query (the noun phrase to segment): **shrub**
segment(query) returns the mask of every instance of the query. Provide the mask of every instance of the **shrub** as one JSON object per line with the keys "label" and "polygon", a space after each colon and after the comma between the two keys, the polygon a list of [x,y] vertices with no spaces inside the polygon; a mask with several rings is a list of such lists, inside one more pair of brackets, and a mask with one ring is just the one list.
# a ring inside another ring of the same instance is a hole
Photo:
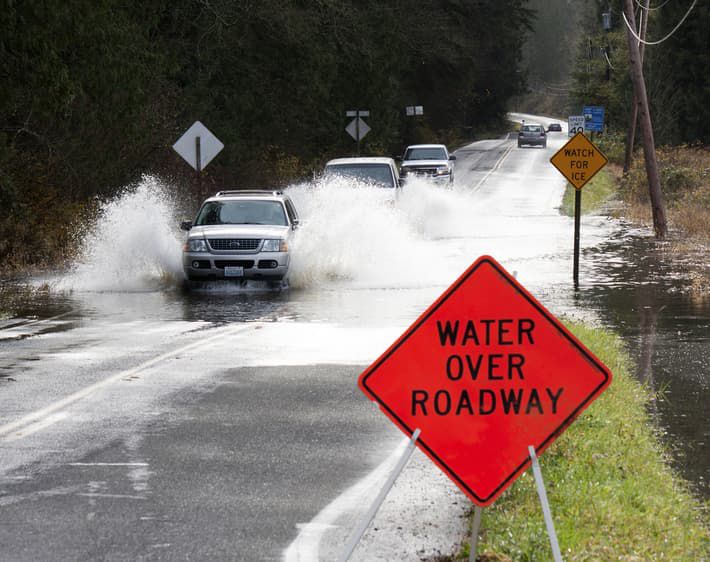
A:
{"label": "shrub", "polygon": [[624,164],[625,156],[625,146],[626,140],[625,135],[618,133],[607,133],[593,140],[598,147],[605,155],[611,163],[622,165]]}

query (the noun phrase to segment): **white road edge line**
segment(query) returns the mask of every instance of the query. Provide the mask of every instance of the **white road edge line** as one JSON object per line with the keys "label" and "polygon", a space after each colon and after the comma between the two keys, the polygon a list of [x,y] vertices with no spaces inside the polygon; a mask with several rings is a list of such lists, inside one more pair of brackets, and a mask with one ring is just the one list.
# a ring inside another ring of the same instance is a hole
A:
{"label": "white road edge line", "polygon": [[73,462],[71,463],[65,463],[69,466],[89,466],[112,467],[124,467],[145,466],[149,466],[149,463],[143,462],[130,462],[118,463],[96,462]]}
{"label": "white road edge line", "polygon": [[[318,560],[321,540],[326,531],[335,527],[335,523],[344,513],[363,506],[367,506],[365,499],[370,499],[377,493],[389,474],[394,468],[410,440],[406,437],[402,442],[385,460],[366,476],[342,493],[324,508],[308,523],[296,525],[301,530],[296,538],[285,550],[282,558],[283,562],[310,562]],[[346,541],[349,533],[345,533]]]}
{"label": "white road edge line", "polygon": [[[221,332],[212,336],[170,351],[144,362],[133,368],[119,372],[80,390],[39,410],[26,415],[15,421],[0,426],[0,437],[32,424],[41,423],[54,413],[86,397],[100,389],[114,383],[123,378],[131,376],[160,362],[191,350],[208,345],[217,340],[233,334],[253,328],[254,324],[249,324],[225,329]],[[12,438],[24,437],[23,434]],[[42,429],[40,426],[37,430]]]}

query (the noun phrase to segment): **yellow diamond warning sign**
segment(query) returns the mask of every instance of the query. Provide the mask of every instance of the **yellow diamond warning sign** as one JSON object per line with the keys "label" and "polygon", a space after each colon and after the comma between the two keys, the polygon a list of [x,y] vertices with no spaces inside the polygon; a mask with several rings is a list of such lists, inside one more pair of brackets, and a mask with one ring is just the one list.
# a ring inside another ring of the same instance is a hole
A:
{"label": "yellow diamond warning sign", "polygon": [[571,139],[549,160],[567,179],[576,189],[580,189],[600,170],[607,164],[608,160],[604,154],[590,141],[586,137],[583,133],[579,132]]}

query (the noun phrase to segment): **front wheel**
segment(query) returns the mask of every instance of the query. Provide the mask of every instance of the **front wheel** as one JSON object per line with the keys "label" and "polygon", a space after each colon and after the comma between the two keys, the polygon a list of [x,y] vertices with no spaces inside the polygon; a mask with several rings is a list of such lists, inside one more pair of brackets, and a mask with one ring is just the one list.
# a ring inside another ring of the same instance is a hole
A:
{"label": "front wheel", "polygon": [[272,280],[267,282],[268,288],[273,291],[280,291],[285,290],[289,288],[289,282],[287,278],[285,278],[278,280]]}

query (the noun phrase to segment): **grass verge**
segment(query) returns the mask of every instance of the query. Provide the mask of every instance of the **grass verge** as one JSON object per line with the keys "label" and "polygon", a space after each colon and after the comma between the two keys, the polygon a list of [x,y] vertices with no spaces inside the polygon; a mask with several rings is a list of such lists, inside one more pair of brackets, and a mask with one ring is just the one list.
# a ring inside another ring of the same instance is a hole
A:
{"label": "grass verge", "polygon": [[[606,331],[575,324],[569,327],[614,373],[613,385],[541,456],[541,464],[561,549],[565,560],[584,561],[700,561],[709,559],[710,535],[705,517],[708,506],[693,497],[686,483],[672,471],[646,410],[646,405],[653,397],[629,375],[629,360],[618,337]],[[478,561],[540,561],[553,559],[531,470],[527,472],[492,506],[484,510],[478,552]],[[455,560],[468,560],[468,544]]]}
{"label": "grass verge", "polygon": [[[582,214],[589,214],[600,210],[607,201],[613,197],[617,190],[617,186],[614,178],[610,171],[606,169],[602,169],[582,188],[582,197],[581,202]],[[568,216],[574,216],[574,208],[575,188],[569,182],[567,184],[560,209],[561,214]]]}

